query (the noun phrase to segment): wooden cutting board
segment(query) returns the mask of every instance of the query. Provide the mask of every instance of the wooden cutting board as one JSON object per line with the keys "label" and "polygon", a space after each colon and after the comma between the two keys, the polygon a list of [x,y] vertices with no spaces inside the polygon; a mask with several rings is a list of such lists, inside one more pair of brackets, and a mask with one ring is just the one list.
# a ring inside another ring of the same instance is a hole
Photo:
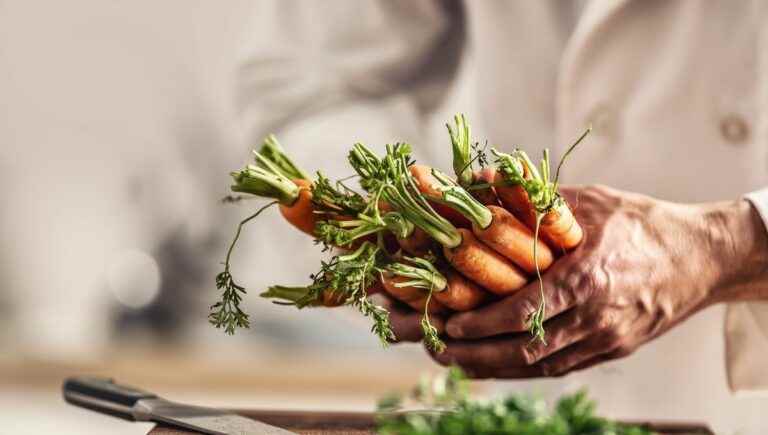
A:
{"label": "wooden cutting board", "polygon": [[[374,416],[370,413],[329,412],[305,411],[274,411],[252,410],[236,410],[238,414],[305,435],[362,435],[373,434]],[[632,423],[642,425],[662,435],[714,435],[714,433],[702,424],[649,422],[645,423],[633,422]],[[148,433],[152,435],[172,435],[193,434],[194,432],[158,425]]]}

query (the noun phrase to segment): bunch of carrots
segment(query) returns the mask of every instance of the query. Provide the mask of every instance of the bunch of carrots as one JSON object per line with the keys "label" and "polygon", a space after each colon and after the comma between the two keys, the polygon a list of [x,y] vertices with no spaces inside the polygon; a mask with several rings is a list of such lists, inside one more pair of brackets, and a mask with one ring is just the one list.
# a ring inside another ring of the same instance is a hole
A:
{"label": "bunch of carrots", "polygon": [[[584,237],[582,229],[557,187],[563,161],[589,133],[588,129],[565,153],[553,174],[550,165],[549,151],[545,149],[538,167],[522,149],[506,153],[491,148],[493,160],[491,164],[484,148],[472,140],[470,127],[463,115],[456,115],[453,125],[447,125],[452,147],[454,177],[437,169],[413,163],[410,144],[387,145],[384,155],[378,155],[362,143],[354,143],[347,160],[355,172],[359,188],[350,187],[346,181],[332,181],[318,171],[313,179],[295,164],[273,136],[267,137],[260,149],[254,151],[255,163],[231,174],[234,181],[231,190],[241,195],[224,198],[229,203],[253,196],[272,200],[240,223],[216,282],[223,298],[211,307],[209,322],[231,334],[239,327],[249,327],[248,315],[239,307],[246,289],[231,277],[230,258],[243,226],[272,205],[278,205],[282,215],[291,225],[313,237],[324,249],[334,251],[329,260],[323,261],[307,286],[272,286],[260,295],[277,303],[304,307],[350,305],[372,319],[372,331],[385,345],[395,339],[386,310],[374,303],[370,296],[382,291],[423,313],[422,324],[425,344],[439,352],[445,347],[430,321],[429,314],[469,310],[514,292],[542,274],[559,256],[576,247]],[[543,302],[528,318],[534,339],[545,340],[543,324],[546,307]]]}

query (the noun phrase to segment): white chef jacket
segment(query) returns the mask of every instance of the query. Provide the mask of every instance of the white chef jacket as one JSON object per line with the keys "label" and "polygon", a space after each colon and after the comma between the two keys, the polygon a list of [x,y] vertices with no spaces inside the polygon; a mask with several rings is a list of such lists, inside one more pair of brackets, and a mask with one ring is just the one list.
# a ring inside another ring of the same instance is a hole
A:
{"label": "white chef jacket", "polygon": [[[590,124],[595,130],[566,166],[564,178],[567,183],[601,183],[673,201],[692,202],[734,199],[768,185],[768,2],[758,0],[721,2],[616,0],[587,2],[583,8],[561,1],[290,1],[260,2],[238,74],[237,105],[249,138],[255,142],[267,132],[277,132],[306,167],[328,168],[332,175],[344,175],[344,152],[354,140],[378,145],[402,139],[414,143],[417,155],[430,163],[450,168],[450,148],[443,125],[456,111],[468,114],[475,137],[507,150],[515,145],[536,152],[549,145],[556,156]],[[622,361],[567,377],[565,384],[587,384],[610,414],[644,417],[702,419],[721,429],[757,433],[768,427],[758,411],[768,403],[760,399],[734,399],[728,390],[753,392],[768,389],[768,304],[755,302],[708,308]],[[749,196],[763,216],[768,218],[768,193]],[[547,393],[562,389],[563,381],[538,381],[534,387]]]}

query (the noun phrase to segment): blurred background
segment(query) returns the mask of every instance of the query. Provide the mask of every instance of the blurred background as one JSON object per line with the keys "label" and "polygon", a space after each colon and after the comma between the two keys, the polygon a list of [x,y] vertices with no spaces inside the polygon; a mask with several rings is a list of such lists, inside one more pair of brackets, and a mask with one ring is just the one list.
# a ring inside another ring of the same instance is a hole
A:
{"label": "blurred background", "polygon": [[[443,95],[413,79],[411,90],[418,104],[403,95],[363,95],[352,108],[338,103],[336,94],[313,95],[317,80],[330,80],[334,77],[299,73],[322,59],[293,64],[276,57],[256,57],[256,48],[277,52],[296,35],[265,19],[280,14],[266,2],[169,0],[156,2],[0,0],[0,229],[0,433],[145,433],[152,425],[126,423],[65,405],[58,390],[64,377],[79,374],[105,375],[179,401],[211,406],[370,410],[381,393],[410,386],[421,374],[439,371],[418,345],[401,345],[382,351],[364,320],[343,309],[298,312],[260,300],[256,295],[270,283],[303,285],[324,256],[307,238],[281,222],[276,210],[263,216],[243,234],[232,268],[251,291],[245,305],[252,318],[252,327],[231,337],[207,324],[208,306],[219,297],[213,281],[237,223],[258,204],[223,205],[218,200],[228,193],[228,172],[245,164],[265,133],[274,132],[305,169],[323,168],[330,176],[345,176],[343,153],[353,141],[379,145],[398,139],[418,143],[444,137],[442,123],[458,110],[468,114],[478,138],[490,137],[510,126],[489,130],[479,115],[478,97],[460,86]],[[590,384],[609,416],[704,420],[732,429],[760,420],[755,411],[763,402],[744,403],[729,399],[722,364],[722,336],[708,332],[702,343],[704,357],[687,363],[691,372],[717,373],[706,386],[692,377],[685,391],[664,391],[665,364],[688,358],[675,350],[675,340],[691,339],[678,329],[627,359],[560,380],[477,384],[481,393],[522,388],[549,396]],[[474,68],[438,56],[408,74],[440,70],[444,81],[467,82],[479,79]],[[625,370],[642,367],[653,353],[663,355],[655,382],[625,375]],[[722,310],[716,307],[690,321],[693,329],[722,323]],[[416,155],[444,168],[450,167],[448,154],[418,147]],[[436,44],[447,49],[459,44],[464,31],[461,25]],[[705,407],[689,405],[682,398],[708,394],[714,398]],[[299,16],[310,42],[318,15]],[[261,76],[258,69],[271,63],[283,73]],[[312,109],[335,106],[332,117],[315,116]],[[551,144],[552,133],[542,132],[531,145]],[[371,90],[373,77],[356,77]],[[458,2],[444,2],[447,10],[456,12]],[[392,47],[382,47],[377,56],[386,56]],[[274,114],[296,113],[290,120]]]}
{"label": "blurred background", "polygon": [[[366,322],[345,311],[295,311],[260,300],[256,295],[270,283],[304,284],[323,256],[307,238],[283,224],[275,209],[244,233],[233,267],[252,292],[246,303],[253,326],[230,337],[206,323],[207,307],[219,297],[213,281],[238,221],[247,215],[255,203],[224,207],[218,200],[228,192],[229,172],[248,162],[253,142],[236,120],[236,72],[247,42],[256,34],[251,26],[259,7],[251,1],[203,2],[188,1],[138,2],[0,0],[0,215],[0,343],[0,433],[146,433],[150,425],[133,425],[64,405],[58,390],[64,377],[77,374],[103,374],[178,400],[224,406],[370,409],[374,398],[391,388],[407,386],[431,365],[416,346],[397,347],[382,353]],[[305,154],[297,157],[309,169],[315,164],[341,170],[340,154],[331,153],[315,163]]]}

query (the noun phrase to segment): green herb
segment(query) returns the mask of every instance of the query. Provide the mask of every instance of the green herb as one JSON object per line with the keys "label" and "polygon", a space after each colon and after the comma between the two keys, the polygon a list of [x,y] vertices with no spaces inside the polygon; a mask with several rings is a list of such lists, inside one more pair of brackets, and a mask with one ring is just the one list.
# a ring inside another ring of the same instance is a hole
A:
{"label": "green herb", "polygon": [[[590,401],[584,390],[562,397],[551,412],[547,412],[545,401],[527,395],[513,394],[498,399],[481,401],[471,399],[469,395],[469,385],[460,369],[452,368],[446,376],[430,380],[424,378],[408,397],[392,394],[383,398],[378,404],[377,433],[381,435],[527,435],[650,435],[649,431],[637,426],[621,424],[595,415],[595,403]],[[415,405],[426,410],[418,411],[402,411],[406,399],[413,401]]]}

